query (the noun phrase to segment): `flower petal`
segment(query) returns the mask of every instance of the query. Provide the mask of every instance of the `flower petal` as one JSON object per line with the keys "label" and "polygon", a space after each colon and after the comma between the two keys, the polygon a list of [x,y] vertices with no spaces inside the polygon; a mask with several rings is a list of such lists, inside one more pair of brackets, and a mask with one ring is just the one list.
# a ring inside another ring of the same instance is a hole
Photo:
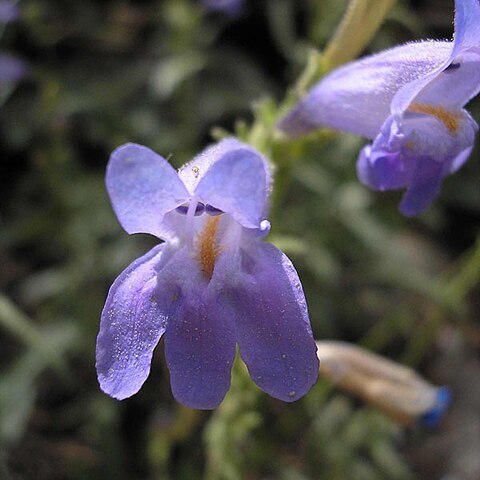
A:
{"label": "flower petal", "polygon": [[452,46],[450,42],[441,42],[425,41],[423,42],[411,43],[393,48],[348,64],[334,71],[321,80],[293,109],[289,114],[280,121],[279,128],[292,137],[298,136],[322,127],[328,127],[338,129],[373,139],[384,122],[390,114],[390,104],[396,92],[403,86],[424,76],[434,70],[448,59]]}
{"label": "flower petal", "polygon": [[230,374],[235,354],[235,335],[232,314],[229,308],[219,300],[218,290],[211,281],[210,284],[188,252],[186,248],[176,253],[161,272],[159,282],[172,292],[176,299],[176,308],[172,310],[167,331],[165,335],[165,355],[170,374],[172,392],[177,401],[190,408],[203,409],[213,409],[221,402],[230,386]]}
{"label": "flower petal", "polygon": [[411,151],[410,155],[430,157],[435,160],[445,162],[449,161],[467,148],[473,146],[478,128],[477,124],[464,109],[451,114],[434,106],[432,110],[440,110],[439,113],[428,114],[411,112],[410,109],[406,112],[399,128],[404,131],[404,146],[406,151]]}
{"label": "flower petal", "polygon": [[398,124],[393,117],[389,118],[382,127],[380,132],[372,145],[365,146],[360,152],[357,163],[357,174],[361,183],[377,191],[393,190],[405,187],[410,181],[415,162],[411,158],[404,155],[404,150],[403,146],[406,140],[404,132],[401,131]]}
{"label": "flower petal", "polygon": [[198,409],[212,409],[218,406],[223,399],[230,386],[230,374],[235,354],[235,341],[234,328],[230,320],[216,303],[215,298],[190,298],[184,297],[173,319],[165,336],[165,353],[169,369],[172,392],[176,400],[186,406]]}
{"label": "flower petal", "polygon": [[357,163],[357,174],[361,183],[375,190],[382,191],[399,189],[405,187],[409,182],[412,172],[412,164],[404,159],[400,153],[376,152],[372,152],[372,146],[368,145],[361,150]]}
{"label": "flower petal", "polygon": [[457,155],[450,163],[448,171],[448,174],[452,174],[458,171],[464,164],[469,157],[474,147],[472,146],[468,147]]}
{"label": "flower petal", "polygon": [[162,244],[150,250],[147,254],[133,262],[116,280],[110,289],[102,315],[96,350],[96,366],[100,385],[103,391],[113,397],[122,400],[136,393],[149,375],[153,351],[165,329],[166,319],[159,306],[156,273],[155,268],[161,257]]}
{"label": "flower petal", "polygon": [[243,226],[247,228],[259,228],[266,212],[266,206],[269,182],[268,173],[266,162],[260,154],[248,147],[240,147],[226,152],[213,164],[209,168],[205,175],[199,182],[195,190],[195,194],[201,201],[229,214]]}
{"label": "flower petal", "polygon": [[444,164],[427,157],[417,158],[416,165],[411,183],[408,187],[407,191],[404,195],[399,208],[402,213],[407,216],[416,216],[425,210],[439,194],[442,180],[444,176]]}
{"label": "flower petal", "polygon": [[107,187],[115,213],[124,229],[129,233],[149,233],[161,238],[170,238],[171,232],[162,225],[164,215],[186,201],[190,195],[174,168],[162,157],[146,147],[135,144],[126,144],[116,149],[112,154],[107,168],[106,179]]}
{"label": "flower petal", "polygon": [[[475,96],[480,92],[480,53],[469,52],[459,53],[458,57],[452,57],[450,62],[442,70],[431,77],[426,81],[426,85],[422,87],[412,101],[428,104],[439,105],[451,110],[456,110],[460,109]],[[403,92],[399,92],[399,96],[395,100],[395,104],[401,100],[407,94],[411,95],[411,86],[409,89]]]}
{"label": "flower petal", "polygon": [[461,45],[463,49],[470,48],[480,48],[480,4],[479,0],[455,0],[455,42]]}
{"label": "flower petal", "polygon": [[309,320],[306,302],[298,275],[290,261],[283,253],[270,244],[253,241],[248,248],[241,250],[241,272],[236,276],[225,279],[224,297],[234,311],[238,342],[241,356],[247,366],[253,381],[263,390],[272,396],[288,402],[296,400],[306,394],[317,380],[319,365]]}
{"label": "flower petal", "polygon": [[228,137],[210,146],[197,155],[189,162],[180,168],[178,174],[182,181],[187,187],[191,194],[193,194],[198,184],[209,170],[211,166],[223,157],[226,153],[243,148],[252,148],[233,137]]}

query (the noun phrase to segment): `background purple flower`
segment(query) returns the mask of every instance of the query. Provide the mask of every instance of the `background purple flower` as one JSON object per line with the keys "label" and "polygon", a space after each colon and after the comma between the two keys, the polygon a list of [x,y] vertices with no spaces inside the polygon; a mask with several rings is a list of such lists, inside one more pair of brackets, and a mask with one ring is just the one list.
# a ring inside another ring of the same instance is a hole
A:
{"label": "background purple flower", "polygon": [[333,72],[318,83],[278,125],[289,136],[298,136],[323,126],[340,129],[373,139],[373,143],[362,150],[358,159],[357,170],[361,182],[375,190],[408,189],[400,205],[401,212],[409,216],[422,213],[439,193],[442,180],[462,166],[471,153],[478,125],[462,107],[480,91],[480,3],[476,0],[456,0],[455,34],[453,42],[441,42],[427,41],[400,46],[349,64]]}
{"label": "background purple flower", "polygon": [[180,403],[193,408],[210,409],[219,405],[230,385],[230,373],[235,356],[236,343],[254,381],[262,390],[284,401],[296,400],[308,392],[318,376],[318,363],[305,300],[298,275],[288,258],[273,246],[262,242],[261,238],[268,233],[269,225],[265,218],[270,179],[267,163],[256,151],[234,139],[227,139],[208,149],[177,172],[161,157],[145,147],[133,144],[124,145],[113,152],[107,170],[106,182],[113,206],[120,222],[128,233],[145,232],[167,240],[133,263],[117,279],[111,288],[103,311],[97,343],[97,370],[101,388],[114,398],[123,399],[136,393],[148,377],[153,351],[161,337],[165,337],[165,352],[173,394]]}
{"label": "background purple flower", "polygon": [[20,11],[16,1],[8,0],[0,0],[0,24],[5,24],[17,19],[20,13]]}
{"label": "background purple flower", "polygon": [[[5,53],[0,51],[0,84],[14,83],[22,79],[26,75],[28,70],[25,62],[15,56]],[[8,0],[0,0],[0,26],[8,23],[18,18],[20,12],[16,2]]]}
{"label": "background purple flower", "polygon": [[209,10],[221,12],[226,14],[232,17],[237,17],[243,12],[245,4],[245,0],[201,0],[202,5]]}
{"label": "background purple flower", "polygon": [[0,84],[11,83],[16,82],[24,78],[28,71],[28,69],[24,61],[12,55],[0,52]]}

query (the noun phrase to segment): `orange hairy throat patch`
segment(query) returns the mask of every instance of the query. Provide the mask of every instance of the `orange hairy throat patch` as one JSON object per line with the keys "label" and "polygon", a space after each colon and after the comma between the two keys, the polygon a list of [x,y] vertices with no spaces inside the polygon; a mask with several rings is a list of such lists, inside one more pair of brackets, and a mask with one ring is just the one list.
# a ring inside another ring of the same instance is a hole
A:
{"label": "orange hairy throat patch", "polygon": [[215,216],[207,219],[203,228],[198,238],[198,258],[202,271],[207,275],[209,279],[212,277],[216,259],[220,249],[217,242],[218,225],[221,217],[219,216]]}
{"label": "orange hairy throat patch", "polygon": [[435,117],[442,122],[449,131],[453,134],[457,133],[459,126],[460,115],[457,113],[451,112],[441,106],[436,106],[427,104],[419,103],[412,103],[407,110],[411,112],[431,115]]}

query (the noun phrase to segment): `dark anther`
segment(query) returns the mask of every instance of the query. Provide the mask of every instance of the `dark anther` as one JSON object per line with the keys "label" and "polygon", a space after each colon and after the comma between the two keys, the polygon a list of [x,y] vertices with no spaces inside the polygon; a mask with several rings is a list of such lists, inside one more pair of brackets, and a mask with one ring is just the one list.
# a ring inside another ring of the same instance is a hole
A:
{"label": "dark anther", "polygon": [[213,216],[219,215],[225,212],[212,206],[207,204],[205,207],[205,212],[210,215]]}
{"label": "dark anther", "polygon": [[449,66],[446,67],[444,71],[447,72],[453,71],[454,70],[458,70],[456,69],[460,68],[460,63],[456,63],[452,62]]}
{"label": "dark anther", "polygon": [[[202,202],[198,202],[196,206],[195,213],[194,215],[197,216],[201,215],[205,210],[205,206]],[[178,206],[176,209],[177,212],[182,214],[185,215],[187,214],[189,206],[189,204],[185,204]]]}

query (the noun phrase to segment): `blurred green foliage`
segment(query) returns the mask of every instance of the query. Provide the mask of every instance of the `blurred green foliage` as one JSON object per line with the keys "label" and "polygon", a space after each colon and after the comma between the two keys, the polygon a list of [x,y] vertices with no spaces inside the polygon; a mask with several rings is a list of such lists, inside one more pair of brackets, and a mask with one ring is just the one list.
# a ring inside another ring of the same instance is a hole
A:
{"label": "blurred green foliage", "polygon": [[[396,211],[399,193],[374,194],[358,184],[353,163],[364,140],[326,130],[288,144],[272,128],[285,109],[321,69],[321,56],[311,48],[323,49],[339,21],[347,2],[335,0],[284,0],[249,2],[243,16],[235,21],[203,10],[196,0],[26,0],[20,2],[21,18],[4,29],[1,47],[24,58],[30,66],[30,77],[0,96],[1,190],[0,217],[0,478],[5,480],[114,479],[329,479],[412,479],[416,474],[402,452],[420,442],[377,413],[334,391],[321,380],[307,397],[290,406],[267,397],[252,384],[242,364],[235,365],[232,387],[221,407],[213,412],[194,412],[174,404],[160,346],[148,382],[137,396],[120,403],[100,393],[95,377],[94,348],[100,313],[109,286],[122,269],[156,242],[145,236],[127,237],[115,220],[102,181],[109,153],[123,141],[143,143],[180,165],[213,140],[231,131],[268,154],[275,172],[270,239],[293,259],[303,281],[316,337],[350,340],[427,371],[439,333],[450,325],[467,337],[479,326],[474,314],[479,298],[480,244],[477,240],[480,215],[480,174],[477,150],[463,170],[446,181],[439,201],[422,217],[408,221]],[[372,51],[420,37],[451,37],[452,1],[422,0],[415,9],[400,0],[368,47]],[[473,117],[480,120],[480,101],[470,105]]]}

